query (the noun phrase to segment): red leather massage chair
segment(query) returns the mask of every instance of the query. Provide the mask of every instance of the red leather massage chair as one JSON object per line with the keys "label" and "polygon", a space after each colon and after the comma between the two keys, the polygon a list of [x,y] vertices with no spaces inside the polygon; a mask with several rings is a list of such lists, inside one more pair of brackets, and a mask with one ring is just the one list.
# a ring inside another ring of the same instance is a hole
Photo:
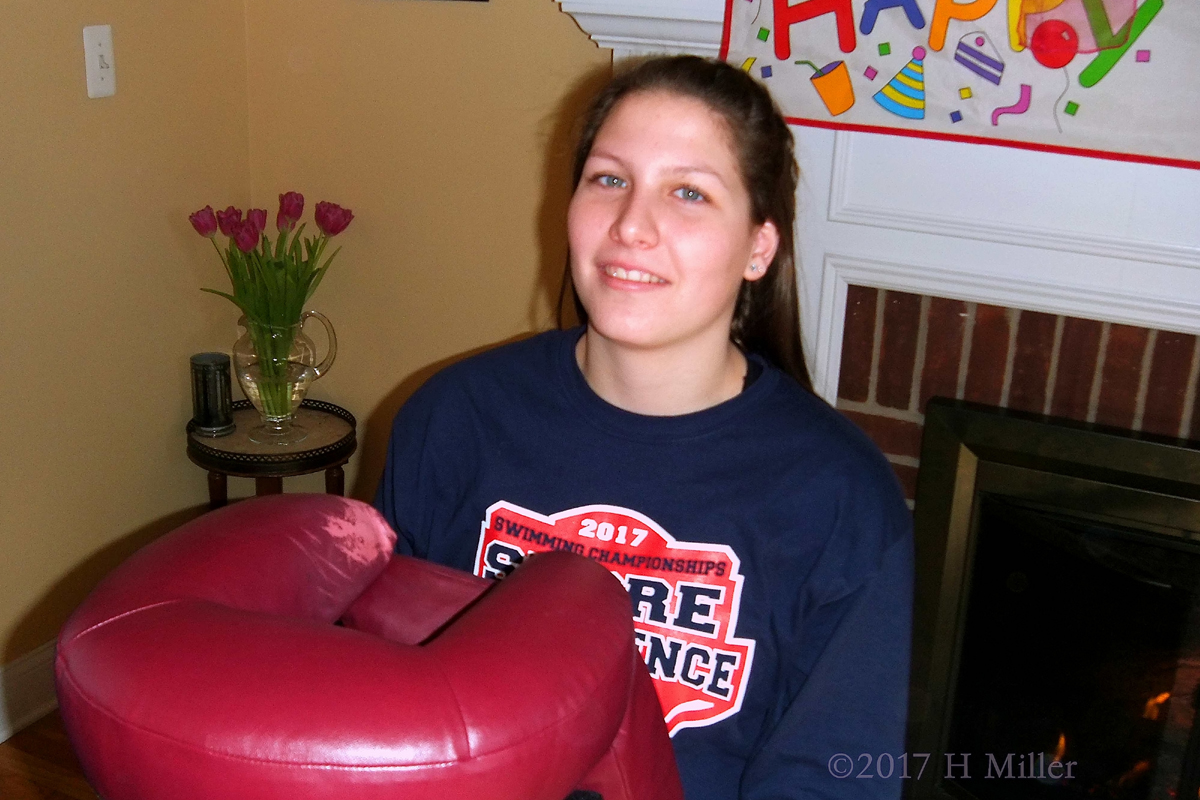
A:
{"label": "red leather massage chair", "polygon": [[56,667],[61,715],[89,780],[104,800],[400,800],[423,798],[562,800],[574,791],[599,793],[605,800],[680,800],[682,793],[659,703],[634,645],[629,601],[619,582],[599,564],[566,553],[537,554],[499,583],[393,554],[394,535],[380,516],[366,504],[327,495],[282,495],[247,501],[203,516],[146,547],[106,578],[67,622],[59,638]]}

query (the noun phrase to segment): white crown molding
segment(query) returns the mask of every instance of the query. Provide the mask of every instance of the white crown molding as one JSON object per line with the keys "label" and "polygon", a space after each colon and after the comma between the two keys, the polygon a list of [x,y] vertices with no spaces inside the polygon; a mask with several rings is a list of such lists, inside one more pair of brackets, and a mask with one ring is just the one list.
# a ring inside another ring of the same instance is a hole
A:
{"label": "white crown molding", "polygon": [[57,707],[54,679],[55,642],[51,641],[8,664],[0,666],[0,742],[5,741],[17,732],[49,713]]}
{"label": "white crown molding", "polygon": [[637,3],[626,0],[555,0],[600,47],[612,49],[616,59],[632,56],[658,54],[691,54],[716,57],[719,53],[724,19],[724,0],[658,0]]}
{"label": "white crown molding", "polygon": [[855,202],[850,196],[849,182],[852,168],[854,135],[838,132],[835,138],[828,219],[833,222],[856,224],[985,241],[1169,265],[1200,268],[1200,248],[1053,228],[1043,228],[981,219],[929,214],[872,203]]}
{"label": "white crown molding", "polygon": [[1127,292],[1039,281],[1005,275],[996,275],[848,256],[828,254],[823,263],[815,361],[816,373],[820,377],[816,392],[831,404],[836,403],[848,285],[858,285],[1064,315],[1195,334],[1200,334],[1200,302],[1132,295]]}

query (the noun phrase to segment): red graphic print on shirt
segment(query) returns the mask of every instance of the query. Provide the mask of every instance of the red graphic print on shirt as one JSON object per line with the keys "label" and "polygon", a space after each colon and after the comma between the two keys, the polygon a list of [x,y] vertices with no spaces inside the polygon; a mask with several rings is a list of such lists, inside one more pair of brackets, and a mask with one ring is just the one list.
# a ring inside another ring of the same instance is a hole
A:
{"label": "red graphic print on shirt", "polygon": [[743,578],[738,557],[728,545],[677,541],[651,519],[626,508],[604,505],[575,508],[546,517],[504,501],[490,506],[483,522],[474,567],[476,576],[502,578],[530,553],[564,549],[605,564],[626,588],[631,598],[637,646],[653,678],[671,736],[682,728],[707,726],[738,713],[750,674],[755,641],[735,637]]}

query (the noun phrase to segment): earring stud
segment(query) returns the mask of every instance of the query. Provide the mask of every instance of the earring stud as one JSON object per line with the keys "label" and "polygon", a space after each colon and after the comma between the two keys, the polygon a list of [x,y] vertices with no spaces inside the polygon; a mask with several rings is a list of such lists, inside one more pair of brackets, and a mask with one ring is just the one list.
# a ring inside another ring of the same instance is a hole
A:
{"label": "earring stud", "polygon": [[759,273],[762,269],[762,267],[756,263],[751,262],[750,268],[752,273]]}

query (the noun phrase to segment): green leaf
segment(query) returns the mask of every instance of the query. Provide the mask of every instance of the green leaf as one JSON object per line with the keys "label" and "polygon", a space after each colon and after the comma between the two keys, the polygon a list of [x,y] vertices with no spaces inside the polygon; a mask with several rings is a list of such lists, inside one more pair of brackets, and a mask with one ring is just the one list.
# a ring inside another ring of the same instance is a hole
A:
{"label": "green leaf", "polygon": [[217,290],[202,287],[201,291],[218,295],[227,299],[236,304],[237,302],[235,298],[230,294]]}
{"label": "green leaf", "polygon": [[332,261],[340,251],[341,247],[339,246],[329,257],[322,266],[323,270],[327,269]]}
{"label": "green leaf", "polygon": [[221,296],[229,300],[237,306],[242,312],[247,314],[249,313],[245,306],[234,297],[227,293],[207,288],[201,288],[201,291]]}
{"label": "green leaf", "polygon": [[314,274],[313,279],[306,292],[306,301],[313,295],[321,282],[327,270],[323,269],[318,269]]}

